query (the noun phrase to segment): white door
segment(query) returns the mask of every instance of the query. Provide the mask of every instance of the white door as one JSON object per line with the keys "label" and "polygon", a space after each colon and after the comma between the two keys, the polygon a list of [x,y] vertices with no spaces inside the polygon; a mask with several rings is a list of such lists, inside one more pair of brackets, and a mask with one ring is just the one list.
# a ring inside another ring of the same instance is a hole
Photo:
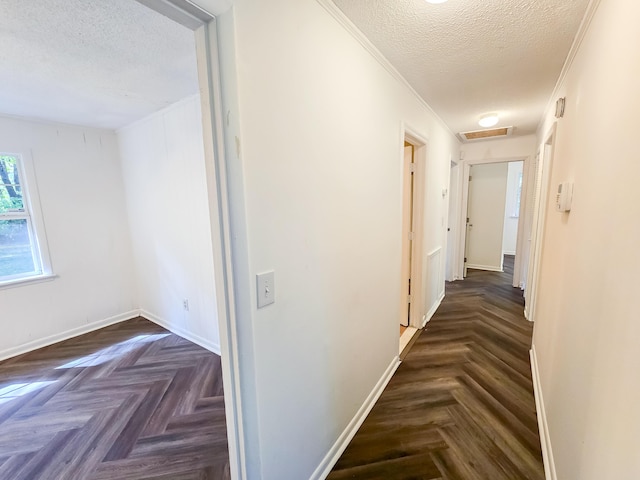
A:
{"label": "white door", "polygon": [[508,167],[508,163],[497,163],[474,165],[470,166],[470,174],[468,194],[467,223],[467,230],[465,250],[466,254],[465,273],[467,268],[497,271],[502,271],[503,263],[503,236]]}
{"label": "white door", "polygon": [[403,195],[402,250],[402,274],[401,295],[400,324],[404,326],[409,326],[410,322],[412,293],[411,289],[412,267],[413,235],[414,226],[413,223],[413,217],[415,186],[415,176],[414,147],[405,142],[404,153],[403,178]]}

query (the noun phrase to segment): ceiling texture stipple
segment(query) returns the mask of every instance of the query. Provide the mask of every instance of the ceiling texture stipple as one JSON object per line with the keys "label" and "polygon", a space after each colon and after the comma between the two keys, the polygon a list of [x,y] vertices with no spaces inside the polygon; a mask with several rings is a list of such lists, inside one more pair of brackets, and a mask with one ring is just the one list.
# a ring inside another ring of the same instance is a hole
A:
{"label": "ceiling texture stipple", "polygon": [[478,129],[479,116],[488,112],[497,112],[500,116],[499,126],[515,126],[514,135],[534,133],[546,107],[587,7],[590,0],[451,0],[441,5],[432,5],[423,0],[333,0],[340,10],[359,28],[455,133]]}
{"label": "ceiling texture stipple", "polygon": [[113,129],[121,127],[188,96],[198,92],[194,33],[133,0],[49,0],[43,1],[1,0],[0,8],[0,113],[87,126]]}

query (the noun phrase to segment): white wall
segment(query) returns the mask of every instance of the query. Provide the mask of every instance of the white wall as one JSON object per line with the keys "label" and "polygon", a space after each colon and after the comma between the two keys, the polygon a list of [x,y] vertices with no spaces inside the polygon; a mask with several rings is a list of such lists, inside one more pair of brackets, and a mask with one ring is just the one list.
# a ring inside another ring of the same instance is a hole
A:
{"label": "white wall", "polygon": [[110,131],[43,123],[0,117],[0,150],[14,153],[31,152],[45,225],[53,271],[59,277],[49,282],[17,286],[0,290],[1,318],[0,357],[39,347],[48,341],[64,338],[66,333],[79,331],[94,323],[135,310],[135,289],[123,187],[115,134]]}
{"label": "white wall", "polygon": [[517,209],[517,194],[519,183],[519,178],[523,171],[523,162],[511,162],[508,164],[507,185],[505,207],[505,212],[503,234],[503,242],[502,249],[504,254],[511,255],[516,255],[517,238],[519,218],[519,209]]}
{"label": "white wall", "polygon": [[[120,130],[117,135],[124,169],[124,180],[135,263],[139,306],[146,315],[170,329],[219,353],[219,338],[215,298],[211,236],[206,185],[201,113],[199,96],[192,96]],[[188,301],[189,311],[183,309],[183,299]]]}
{"label": "white wall", "polygon": [[[637,86],[640,75],[640,56],[629,54],[629,45],[637,45],[640,40],[640,3],[621,0],[602,0],[578,52],[554,98],[566,96],[566,114],[558,123],[542,255],[534,336],[545,408],[558,478],[564,480],[593,480],[603,478],[625,480],[640,478],[640,457],[637,452],[640,433],[640,325],[637,306],[640,233],[640,191],[637,186],[640,173],[637,151],[637,134],[640,97]],[[564,180],[573,180],[575,184],[572,211],[566,214],[556,213],[552,207],[554,186]],[[551,108],[539,133],[541,142],[555,120]]]}
{"label": "white wall", "polygon": [[467,267],[486,270],[501,271],[503,264],[503,238],[508,169],[508,163],[495,163],[472,165],[470,171],[471,180],[469,184],[468,208],[469,226],[466,238],[466,247]]}
{"label": "white wall", "polygon": [[[425,255],[445,245],[447,205],[441,191],[449,185],[450,158],[458,158],[458,141],[422,103],[362,47],[319,3],[313,0],[275,0],[267,4],[253,0],[237,0],[232,12],[219,17],[222,53],[224,101],[227,138],[235,285],[246,443],[250,478],[310,478],[398,354],[397,312],[400,299],[402,121],[427,138]],[[255,273],[275,269],[276,303],[258,311],[255,306]],[[437,272],[443,280],[444,260]]]}
{"label": "white wall", "polygon": [[537,146],[536,139],[536,135],[524,135],[526,136],[507,137],[502,139],[481,141],[462,144],[461,149],[464,153],[464,162],[469,163],[475,161],[487,159],[500,160],[504,160],[520,158],[530,156],[534,154]]}

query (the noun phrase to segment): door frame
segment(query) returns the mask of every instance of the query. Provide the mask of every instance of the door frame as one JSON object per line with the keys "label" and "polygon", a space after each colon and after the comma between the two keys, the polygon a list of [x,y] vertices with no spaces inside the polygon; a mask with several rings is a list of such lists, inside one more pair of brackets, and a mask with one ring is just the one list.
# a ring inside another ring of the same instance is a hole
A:
{"label": "door frame", "polygon": [[524,245],[524,225],[529,206],[527,204],[529,169],[531,161],[531,156],[518,156],[516,157],[490,158],[480,159],[462,159],[459,163],[460,168],[458,173],[459,177],[459,183],[462,187],[459,192],[460,198],[460,205],[458,223],[457,228],[459,233],[456,248],[457,254],[455,257],[455,270],[457,279],[464,279],[465,267],[464,259],[467,233],[466,228],[466,219],[468,215],[468,201],[470,166],[475,165],[498,163],[507,163],[523,161],[523,176],[516,247],[516,253],[514,265],[514,273],[512,281],[512,287],[521,287],[521,274],[523,261]]}
{"label": "door frame", "polygon": [[555,152],[555,145],[557,124],[555,121],[548,131],[539,150],[539,157],[540,181],[538,185],[534,180],[533,187],[536,195],[533,210],[531,232],[531,241],[526,284],[524,294],[525,300],[524,315],[526,319],[532,322],[535,320],[535,311],[542,255],[544,246],[545,224],[549,207],[549,189],[551,178],[551,173]]}
{"label": "door frame", "polygon": [[[425,287],[423,279],[424,269],[424,262],[423,258],[425,235],[424,215],[425,209],[425,194],[427,163],[427,148],[428,140],[420,132],[403,122],[401,126],[400,147],[401,170],[402,174],[400,179],[401,191],[404,197],[402,184],[405,172],[404,159],[404,147],[405,141],[413,145],[414,149],[413,153],[415,166],[414,177],[413,222],[414,235],[411,244],[411,277],[412,305],[409,318],[409,326],[419,329],[423,327],[423,318],[425,314]],[[407,299],[401,298],[401,313]],[[400,262],[404,262],[403,255]],[[401,202],[401,215],[403,213]]]}
{"label": "door frame", "polygon": [[203,129],[205,142],[206,177],[214,254],[214,267],[222,368],[230,468],[231,478],[245,480],[247,476],[247,472],[241,392],[241,383],[239,363],[238,330],[235,303],[230,221],[230,203],[227,179],[225,135],[223,130],[224,118],[222,107],[221,77],[216,20],[214,18],[196,30],[196,47],[201,95]]}
{"label": "door frame", "polygon": [[221,354],[221,367],[223,380],[229,461],[231,479],[247,480],[247,461],[242,407],[238,344],[238,327],[236,315],[230,225],[230,206],[227,171],[224,120],[222,105],[221,76],[216,16],[228,11],[231,5],[221,1],[211,2],[211,12],[187,0],[136,0],[140,3],[182,25],[194,32],[199,85],[200,89],[205,158],[205,167],[213,252],[215,286]]}

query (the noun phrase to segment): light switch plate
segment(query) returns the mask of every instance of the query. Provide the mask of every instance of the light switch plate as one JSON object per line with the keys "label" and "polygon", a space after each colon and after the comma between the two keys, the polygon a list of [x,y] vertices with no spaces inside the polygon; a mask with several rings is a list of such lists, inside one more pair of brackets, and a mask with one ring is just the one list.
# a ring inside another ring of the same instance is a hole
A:
{"label": "light switch plate", "polygon": [[256,278],[257,282],[257,306],[259,309],[275,302],[275,286],[274,271],[271,271],[263,273],[257,274]]}

